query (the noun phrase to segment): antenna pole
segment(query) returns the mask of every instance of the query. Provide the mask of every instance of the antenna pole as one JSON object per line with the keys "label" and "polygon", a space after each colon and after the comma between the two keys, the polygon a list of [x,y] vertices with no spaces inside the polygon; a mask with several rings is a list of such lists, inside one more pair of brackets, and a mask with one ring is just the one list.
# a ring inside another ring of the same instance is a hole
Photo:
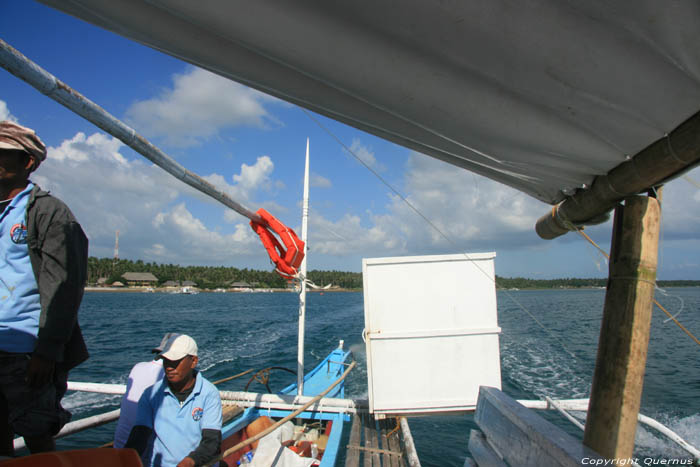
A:
{"label": "antenna pole", "polygon": [[115,241],[114,258],[113,262],[115,263],[119,261],[119,232],[117,229],[115,236]]}

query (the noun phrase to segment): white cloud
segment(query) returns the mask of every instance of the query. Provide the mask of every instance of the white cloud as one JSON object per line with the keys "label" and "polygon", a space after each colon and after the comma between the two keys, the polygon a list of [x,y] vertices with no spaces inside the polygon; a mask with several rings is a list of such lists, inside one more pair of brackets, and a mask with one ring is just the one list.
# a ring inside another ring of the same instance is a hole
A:
{"label": "white cloud", "polygon": [[385,170],[385,167],[381,164],[377,162],[376,158],[372,149],[362,144],[358,138],[354,138],[352,143],[349,149],[352,154],[363,162],[369,167],[375,170],[380,172]]}
{"label": "white cloud", "polygon": [[[324,219],[312,219],[312,237],[315,251],[338,255],[352,253],[365,255],[372,254],[390,255],[419,254],[493,250],[503,246],[532,245],[539,242],[534,233],[534,221],[547,210],[548,206],[515,190],[432,158],[412,153],[407,164],[404,182],[406,200],[440,230],[440,233],[396,195],[390,194],[386,213],[379,215],[370,213],[367,225],[362,225],[359,217],[347,215],[334,222]],[[451,240],[445,239],[441,232]]]}
{"label": "white cloud", "polygon": [[[197,264],[214,264],[231,263],[237,256],[254,255],[259,258],[258,240],[248,225],[246,219],[237,214],[231,221],[236,224],[228,228],[226,233],[219,232],[216,227],[208,226],[187,208],[185,195],[213,201],[146,161],[127,159],[121,152],[124,148],[122,142],[98,132],[89,136],[79,133],[57,146],[49,148],[47,159],[32,177],[33,181],[65,201],[74,213],[90,238],[90,254],[99,257],[112,256],[115,231],[120,230],[120,256],[150,261]],[[236,194],[236,201],[248,201],[254,193],[273,183],[271,176],[274,165],[268,156],[261,156],[252,166],[242,165],[241,174],[231,175],[232,184],[227,183],[224,175],[210,174],[207,179],[230,194]]]}
{"label": "white cloud", "polygon": [[[321,253],[338,257],[437,254],[463,252],[496,251],[501,255],[500,265],[507,271],[517,270],[519,274],[533,277],[537,261],[551,272],[546,277],[568,274],[574,276],[606,275],[607,266],[601,255],[578,235],[570,234],[553,241],[539,239],[534,229],[537,219],[550,210],[550,206],[513,189],[432,158],[413,153],[409,158],[402,184],[407,200],[451,240],[446,240],[397,196],[390,193],[386,212],[367,216],[345,215],[334,221],[322,217],[316,209],[310,219],[310,247],[313,254]],[[678,277],[695,277],[697,270],[695,257],[700,234],[700,191],[697,182],[700,178],[700,167],[669,184],[664,188],[661,236],[662,244],[660,259],[669,264],[664,271],[670,273],[682,269]],[[610,221],[598,226],[587,227],[585,231],[605,249],[609,249],[611,225]],[[577,266],[559,261],[563,251],[570,260],[575,257]]]}
{"label": "white cloud", "polygon": [[7,106],[6,102],[0,100],[0,121],[8,120],[14,122],[18,122],[17,118],[13,116],[10,112],[9,108]]}
{"label": "white cloud", "polygon": [[274,165],[268,155],[259,157],[254,165],[250,166],[246,164],[241,164],[241,171],[240,175],[234,175],[233,179],[242,189],[249,189],[255,187],[262,187],[269,188],[270,179],[269,176],[274,168]]}
{"label": "white cloud", "polygon": [[150,137],[162,138],[165,144],[181,147],[195,146],[218,134],[220,130],[242,125],[263,128],[276,121],[265,108],[264,104],[273,102],[282,103],[279,100],[199,68],[189,67],[184,73],[174,75],[172,88],[164,89],[158,97],[133,103],[127,111],[127,121],[140,132]]}
{"label": "white cloud", "polygon": [[310,176],[310,186],[314,187],[323,188],[331,188],[332,184],[330,180],[318,174],[312,173]]}
{"label": "white cloud", "polygon": [[169,262],[175,257],[185,262],[199,264],[225,263],[231,261],[234,257],[254,253],[259,256],[260,250],[254,247],[259,246],[258,237],[247,224],[240,223],[235,226],[234,234],[223,234],[210,230],[186,208],[185,203],[180,203],[171,209],[158,213],[154,225],[159,241],[154,243],[146,250],[157,262]]}

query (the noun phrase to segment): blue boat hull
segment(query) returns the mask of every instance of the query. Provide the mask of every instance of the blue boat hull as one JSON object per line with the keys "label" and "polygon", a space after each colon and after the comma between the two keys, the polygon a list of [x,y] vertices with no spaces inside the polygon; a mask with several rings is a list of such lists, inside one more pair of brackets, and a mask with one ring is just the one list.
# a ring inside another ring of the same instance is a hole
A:
{"label": "blue boat hull", "polygon": [[[336,348],[328,356],[304,377],[304,396],[316,396],[325,390],[342,375],[345,369],[345,361],[351,353],[340,348]],[[302,420],[306,423],[322,422],[325,426],[328,422],[332,423],[325,451],[319,467],[329,467],[334,466],[339,451],[341,438],[345,422],[350,420],[349,416],[344,414],[309,410],[301,413],[294,419]],[[233,439],[251,422],[262,416],[278,419],[288,416],[292,410],[267,409],[263,407],[252,407],[247,409],[237,418],[222,428],[223,446],[227,439]],[[328,393],[325,397],[344,398],[344,381]],[[293,383],[282,390],[278,394],[285,395],[295,395],[297,391],[297,384]]]}

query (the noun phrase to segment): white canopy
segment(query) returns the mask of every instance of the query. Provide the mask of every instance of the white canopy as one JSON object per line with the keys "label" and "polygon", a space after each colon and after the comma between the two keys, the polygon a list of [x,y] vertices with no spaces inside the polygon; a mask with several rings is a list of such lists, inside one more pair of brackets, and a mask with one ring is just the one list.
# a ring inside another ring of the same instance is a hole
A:
{"label": "white canopy", "polygon": [[281,1],[181,0],[41,0],[47,4],[229,78],[418,151],[505,183],[548,203],[556,203],[661,138],[700,110],[700,3],[696,0],[541,0],[537,1],[475,0],[433,2],[425,0]]}

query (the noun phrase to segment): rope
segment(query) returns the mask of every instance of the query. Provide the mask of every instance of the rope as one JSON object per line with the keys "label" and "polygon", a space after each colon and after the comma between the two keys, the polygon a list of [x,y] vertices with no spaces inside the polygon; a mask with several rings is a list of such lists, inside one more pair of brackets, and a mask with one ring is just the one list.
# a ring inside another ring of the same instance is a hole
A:
{"label": "rope", "polygon": [[249,445],[270,433],[286,422],[295,417],[317,402],[327,394],[341,382],[342,382],[356,364],[356,361],[353,361],[339,378],[323,392],[301,407],[258,434],[228,449],[211,461],[205,464],[204,467],[210,467],[231,454]]}
{"label": "rope", "polygon": [[232,380],[245,375],[253,371],[255,369],[250,369],[235,375],[215,381],[211,384],[217,385],[224,382]]}
{"label": "rope", "polygon": [[[700,340],[696,337],[686,328],[673,316],[653,297],[653,303],[662,311],[684,332],[693,340],[694,340],[696,344],[700,345]],[[587,235],[581,229],[577,232],[586,239],[596,248],[609,260],[610,258],[609,254],[599,246]],[[657,286],[654,282],[654,287],[657,288]],[[644,280],[638,278],[636,280]]]}
{"label": "rope", "polygon": [[[388,188],[395,194],[434,230],[450,244],[454,246],[456,250],[461,250],[460,246],[448,236],[422,213],[404,196],[379,174],[366,163],[358,156],[333,133],[307,111],[302,108],[301,110],[326,133],[368,170]],[[565,346],[564,342],[550,331],[530,312],[520,303],[505,289],[500,289],[493,278],[475,261],[466,252],[462,252],[466,259],[472,263],[477,269],[493,282],[496,288],[502,291],[523,311],[527,314],[551,337],[556,340],[569,355],[576,359],[576,356]]]}

